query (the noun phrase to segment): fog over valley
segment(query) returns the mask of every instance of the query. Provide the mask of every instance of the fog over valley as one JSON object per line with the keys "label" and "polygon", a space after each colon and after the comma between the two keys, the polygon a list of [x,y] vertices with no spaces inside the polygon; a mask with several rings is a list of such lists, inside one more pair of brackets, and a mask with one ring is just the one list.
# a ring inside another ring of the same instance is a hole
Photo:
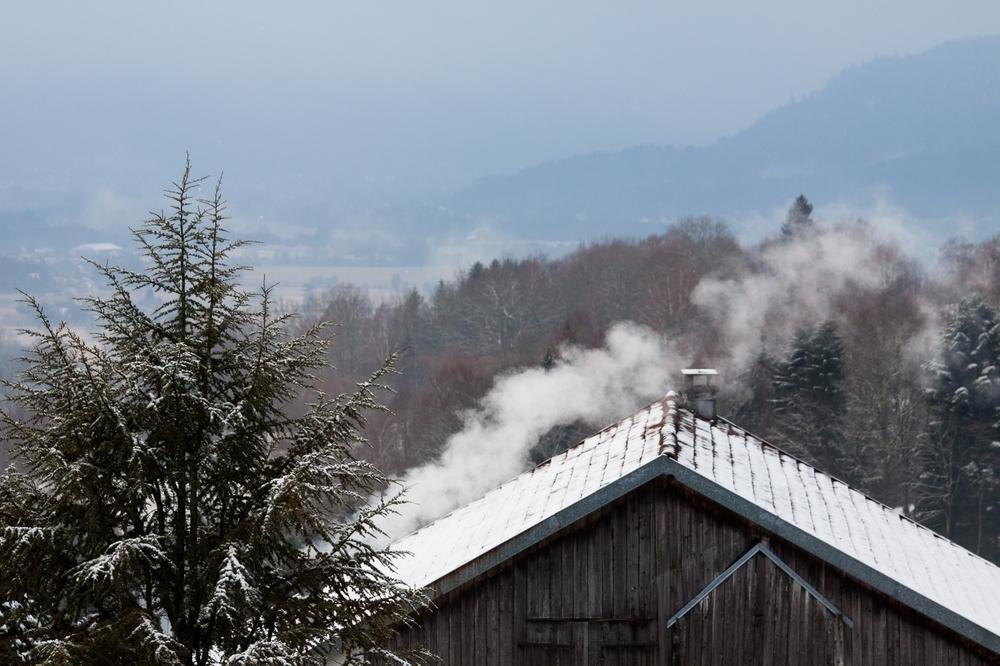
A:
{"label": "fog over valley", "polygon": [[137,7],[111,2],[47,12],[42,4],[8,6],[0,20],[0,224],[5,258],[51,261],[84,254],[72,248],[102,242],[128,247],[127,228],[144,218],[189,151],[200,173],[224,174],[234,232],[263,241],[250,263],[343,266],[436,266],[441,277],[478,259],[543,252],[559,256],[580,242],[611,236],[643,237],[686,215],[722,216],[742,239],[758,240],[777,228],[790,200],[804,192],[828,220],[838,215],[871,217],[887,210],[937,243],[957,232],[978,239],[989,235],[995,208],[997,84],[1000,73],[1000,14],[989,2],[965,2],[946,10],[928,2],[808,8],[789,2],[762,3],[749,10],[721,1],[685,8],[642,1],[614,11],[594,3],[490,4],[473,8],[439,1],[420,8],[389,2],[333,7],[314,2],[280,9],[261,3]]}

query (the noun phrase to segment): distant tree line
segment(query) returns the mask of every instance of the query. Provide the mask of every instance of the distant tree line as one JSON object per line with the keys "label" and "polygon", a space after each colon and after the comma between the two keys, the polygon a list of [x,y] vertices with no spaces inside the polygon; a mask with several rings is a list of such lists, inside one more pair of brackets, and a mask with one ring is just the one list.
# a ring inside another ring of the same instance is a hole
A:
{"label": "distant tree line", "polygon": [[[941,248],[940,268],[933,276],[896,246],[869,239],[867,265],[878,281],[848,281],[821,318],[801,317],[792,336],[763,345],[751,361],[724,376],[719,413],[984,556],[1000,562],[1000,369],[1000,235],[979,243],[951,241]],[[745,278],[771,270],[761,258],[768,249],[825,232],[802,196],[793,203],[779,233],[753,246],[740,243],[719,219],[689,218],[643,240],[611,240],[582,246],[563,258],[503,258],[473,265],[425,296],[413,290],[380,302],[351,284],[312,294],[298,309],[302,316],[291,326],[301,333],[322,322],[334,323],[328,368],[318,378],[328,396],[354,392],[358,378],[375,374],[392,351],[406,349],[392,377],[387,412],[372,414],[366,434],[371,446],[357,452],[391,475],[437,458],[449,436],[462,428],[461,412],[475,408],[498,375],[527,367],[552,365],[564,344],[598,348],[611,325],[622,320],[636,321],[682,344],[694,365],[726,364],[726,334],[692,296],[702,281]],[[531,452],[536,463],[579,441],[600,424],[579,423],[555,428]],[[7,340],[0,375],[10,376],[13,341]],[[290,408],[304,413],[308,406],[302,401]]]}
{"label": "distant tree line", "polygon": [[[1000,305],[1000,236],[977,244],[950,242],[942,248],[941,272],[932,276],[895,246],[870,239],[867,246],[877,283],[849,282],[837,295],[825,319],[799,321],[797,332],[777,347],[763,348],[753,361],[723,382],[719,413],[986,557],[1000,562],[1000,431],[1000,332],[996,308]],[[691,296],[702,280],[734,278],[768,270],[759,257],[767,247],[824,231],[806,198],[796,199],[779,234],[752,247],[740,243],[719,219],[685,218],[662,233],[642,240],[612,240],[583,246],[563,258],[500,258],[486,264],[477,262],[450,281],[441,281],[427,299],[414,290],[380,303],[350,284],[312,295],[302,306],[302,329],[327,320],[336,324],[330,360],[336,369],[321,378],[329,394],[352,390],[357,377],[375,372],[392,349],[404,349],[386,412],[370,419],[368,457],[388,473],[397,474],[438,457],[448,436],[461,429],[461,411],[475,408],[500,374],[524,367],[554,363],[563,344],[598,347],[613,322],[633,320],[684,344],[694,364],[712,364],[726,356],[724,333]],[[537,444],[531,456],[536,463],[586,437],[594,425],[580,423],[554,429]]]}

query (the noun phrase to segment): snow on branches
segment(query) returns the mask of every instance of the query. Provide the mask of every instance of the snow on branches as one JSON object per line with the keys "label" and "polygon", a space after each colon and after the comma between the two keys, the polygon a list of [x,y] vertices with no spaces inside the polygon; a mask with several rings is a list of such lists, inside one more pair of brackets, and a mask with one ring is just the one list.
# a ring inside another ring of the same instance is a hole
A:
{"label": "snow on branches", "polygon": [[[361,501],[391,482],[377,468],[354,457],[370,412],[383,409],[376,398],[394,357],[352,393],[332,398],[317,390],[314,377],[327,366],[328,346],[321,324],[298,336],[289,332],[290,315],[275,314],[268,286],[248,292],[237,281],[244,268],[228,261],[245,242],[226,238],[224,207],[218,184],[211,199],[194,198],[202,180],[190,178],[190,165],[167,195],[170,206],[132,232],[149,266],[143,273],[94,263],[113,291],[110,296],[83,299],[98,325],[93,341],[49,320],[36,300],[24,298],[39,316],[34,347],[9,391],[23,419],[4,411],[2,436],[13,445],[17,463],[0,476],[0,661],[19,658],[38,663],[232,664],[320,664],[331,650],[339,651],[348,664],[386,658],[385,643],[423,597],[391,576],[395,552],[369,545],[376,517],[394,509],[398,497],[358,512]],[[291,413],[291,401],[313,395],[304,413]],[[156,309],[145,310],[135,296],[156,294]]]}

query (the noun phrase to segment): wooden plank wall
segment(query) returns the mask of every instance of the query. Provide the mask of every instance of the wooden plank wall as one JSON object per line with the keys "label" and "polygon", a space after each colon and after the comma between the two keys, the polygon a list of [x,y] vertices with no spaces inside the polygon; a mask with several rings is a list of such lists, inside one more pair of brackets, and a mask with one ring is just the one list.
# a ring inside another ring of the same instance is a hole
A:
{"label": "wooden plank wall", "polygon": [[[543,666],[635,666],[759,664],[794,665],[961,665],[1000,664],[1000,657],[986,652],[792,546],[761,532],[758,528],[666,479],[651,483],[536,546],[531,551],[436,601],[437,610],[420,614],[415,627],[401,629],[396,647],[424,645],[448,666]],[[854,621],[854,629],[846,627],[770,561],[759,554],[670,629],[667,620],[763,536],[771,549]]]}

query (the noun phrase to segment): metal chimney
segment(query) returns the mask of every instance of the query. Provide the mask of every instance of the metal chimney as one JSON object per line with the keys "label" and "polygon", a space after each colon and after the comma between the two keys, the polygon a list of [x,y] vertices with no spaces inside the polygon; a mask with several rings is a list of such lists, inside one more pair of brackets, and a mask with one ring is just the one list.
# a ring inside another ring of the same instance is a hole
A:
{"label": "metal chimney", "polygon": [[687,404],[699,417],[713,421],[716,417],[716,400],[717,388],[715,384],[715,378],[719,373],[714,369],[683,369],[682,373],[685,377],[686,382],[685,397]]}

